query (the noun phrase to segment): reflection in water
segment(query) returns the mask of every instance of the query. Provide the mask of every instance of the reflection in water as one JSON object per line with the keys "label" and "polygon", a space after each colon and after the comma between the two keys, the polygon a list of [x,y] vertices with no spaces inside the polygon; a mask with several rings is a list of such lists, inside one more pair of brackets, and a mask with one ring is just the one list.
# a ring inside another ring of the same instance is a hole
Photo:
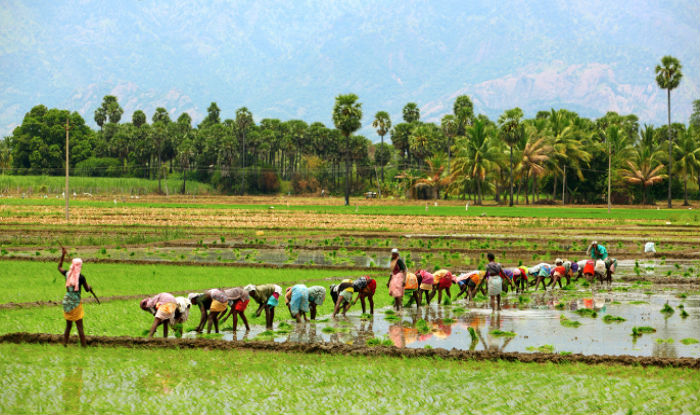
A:
{"label": "reflection in water", "polygon": [[652,350],[652,357],[674,358],[678,357],[676,348],[674,343],[660,343],[654,342]]}
{"label": "reflection in water", "polygon": [[80,412],[80,401],[83,385],[83,368],[79,366],[69,366],[65,368],[64,379],[62,385],[62,393],[64,408],[64,412],[69,413],[76,413]]}

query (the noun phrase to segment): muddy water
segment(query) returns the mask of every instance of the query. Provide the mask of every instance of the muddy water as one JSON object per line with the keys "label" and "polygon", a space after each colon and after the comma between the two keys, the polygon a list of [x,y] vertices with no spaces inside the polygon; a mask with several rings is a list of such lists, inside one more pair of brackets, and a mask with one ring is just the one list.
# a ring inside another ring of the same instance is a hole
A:
{"label": "muddy water", "polygon": [[[327,342],[365,345],[368,339],[377,338],[388,340],[397,347],[420,348],[426,347],[467,350],[486,350],[512,352],[533,352],[544,346],[550,346],[553,352],[664,357],[700,357],[700,344],[684,345],[681,340],[687,338],[700,339],[700,296],[691,296],[682,300],[669,293],[648,295],[641,293],[609,293],[605,292],[564,302],[565,310],[554,308],[560,301],[557,294],[548,293],[540,295],[531,302],[537,304],[523,307],[513,303],[505,304],[502,311],[494,313],[482,303],[467,309],[461,301],[451,306],[439,306],[405,309],[400,313],[400,321],[390,322],[385,319],[385,309],[378,310],[371,320],[360,319],[358,306],[345,317],[331,319],[326,316],[317,322],[292,324],[291,333],[275,333],[274,342]],[[223,339],[270,339],[274,337],[260,337],[263,327],[254,327],[247,335],[239,329],[239,333],[223,332]],[[630,336],[634,326],[651,326],[658,332],[637,337]],[[597,318],[583,317],[574,311],[583,307],[597,311]],[[578,328],[564,327],[560,321],[562,315],[581,324]],[[602,318],[606,315],[623,317],[627,321],[619,323],[605,323]],[[668,317],[659,311],[667,301],[677,311]],[[416,323],[422,319],[428,322],[429,332],[419,333]],[[515,332],[513,337],[493,335],[493,330]],[[677,306],[682,303],[690,315],[683,319]],[[473,342],[468,330],[471,326],[478,337]],[[515,297],[511,294],[509,300],[514,301]],[[454,310],[461,306],[465,311]],[[195,336],[191,332],[187,337]]]}

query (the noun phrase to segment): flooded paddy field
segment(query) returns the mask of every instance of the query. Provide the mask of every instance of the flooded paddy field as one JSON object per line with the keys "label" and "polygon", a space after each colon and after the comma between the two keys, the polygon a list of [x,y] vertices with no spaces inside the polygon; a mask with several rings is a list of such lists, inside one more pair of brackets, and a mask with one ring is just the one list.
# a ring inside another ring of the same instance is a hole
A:
{"label": "flooded paddy field", "polygon": [[[319,320],[305,323],[284,323],[274,332],[269,332],[258,326],[248,333],[223,331],[220,338],[226,340],[256,340],[299,343],[332,343],[358,345],[385,344],[403,348],[438,348],[474,351],[515,352],[578,353],[588,355],[624,355],[678,358],[683,357],[700,358],[700,294],[678,298],[674,292],[658,292],[651,294],[636,292],[599,292],[591,295],[590,291],[573,294],[556,292],[530,294],[526,302],[514,294],[506,295],[501,312],[493,312],[483,303],[472,304],[469,308],[462,299],[449,306],[433,304],[429,306],[405,308],[396,314],[387,308],[376,310],[374,315],[361,314],[357,306],[344,317],[323,316]],[[650,326],[655,332],[633,335],[633,329]],[[674,309],[674,313],[661,313],[665,304]],[[184,334],[189,338],[197,337],[195,332]]]}

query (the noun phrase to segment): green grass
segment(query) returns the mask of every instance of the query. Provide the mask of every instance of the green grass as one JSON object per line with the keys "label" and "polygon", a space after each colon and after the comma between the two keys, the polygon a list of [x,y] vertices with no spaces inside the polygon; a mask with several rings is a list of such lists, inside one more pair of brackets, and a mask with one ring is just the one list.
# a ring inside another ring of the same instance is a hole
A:
{"label": "green grass", "polygon": [[[561,413],[565,401],[567,414],[615,413],[698,413],[700,409],[697,393],[700,383],[696,370],[687,369],[543,364],[539,365],[496,361],[456,361],[421,358],[399,359],[389,357],[286,354],[248,351],[184,350],[153,350],[110,348],[67,349],[57,346],[0,344],[0,413],[132,413],[157,414],[192,413],[195,407],[198,413],[259,413],[262,398],[278,414],[337,413],[338,397],[356,395],[358,385],[364,385],[369,398],[353,401],[353,412],[371,414],[400,413],[421,413],[429,405],[432,413],[463,413],[467,406],[470,413]],[[506,400],[500,394],[483,394],[477,399],[467,394],[455,394],[453,388],[437,387],[429,397],[416,396],[414,388],[396,388],[408,379],[419,379],[430,385],[480,384],[485,390],[496,390],[507,384],[511,393]],[[576,386],[551,388],[551,384]]]}
{"label": "green grass", "polygon": [[695,344],[699,343],[699,340],[694,338],[685,338],[680,341],[680,342],[685,345]]}
{"label": "green grass", "polygon": [[586,308],[581,308],[583,309],[579,309],[575,310],[576,313],[583,317],[587,317],[596,318],[598,313],[594,310]]}
{"label": "green grass", "polygon": [[636,326],[632,328],[632,336],[639,336],[643,334],[648,334],[657,332],[656,331],[656,329],[648,326],[644,326],[638,327]]}
{"label": "green grass", "polygon": [[[158,181],[139,178],[81,177],[77,176],[70,176],[70,192],[79,194],[88,193],[95,195],[114,194],[135,194],[140,195],[157,193]],[[20,176],[0,175],[0,193],[16,193],[43,194],[44,192],[61,195],[65,189],[65,176]],[[211,185],[187,179],[186,193],[197,195],[218,193]],[[176,178],[162,179],[162,191],[165,192],[166,186],[170,194],[179,194],[182,187],[182,180]]]}
{"label": "green grass", "polygon": [[[282,269],[264,268],[240,268],[156,265],[116,264],[92,264],[85,261],[82,272],[99,297],[122,295],[129,295],[176,291],[198,291],[216,287],[242,286],[250,283],[255,284],[276,283],[320,279],[341,275],[363,275],[367,273],[359,271]],[[65,293],[65,279],[57,270],[57,263],[50,263],[19,261],[2,261],[3,275],[2,279],[5,289],[0,292],[0,303],[15,302],[45,301],[49,300],[60,301]],[[331,283],[323,281],[317,284],[326,287]],[[68,267],[70,263],[64,263],[64,268]]]}

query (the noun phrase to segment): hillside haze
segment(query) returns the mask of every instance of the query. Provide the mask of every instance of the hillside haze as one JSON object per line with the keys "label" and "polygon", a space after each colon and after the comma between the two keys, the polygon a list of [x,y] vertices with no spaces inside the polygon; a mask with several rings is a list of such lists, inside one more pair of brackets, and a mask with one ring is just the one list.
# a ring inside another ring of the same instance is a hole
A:
{"label": "hillside haze", "polygon": [[93,113],[105,94],[115,94],[125,111],[122,121],[130,121],[133,110],[144,109],[150,118],[157,105],[167,108],[173,118],[187,111],[197,123],[202,119],[210,102],[215,101],[222,110],[222,118],[233,118],[237,108],[247,106],[258,120],[267,117],[321,121],[330,126],[335,95],[354,91],[360,98],[364,112],[362,133],[374,141],[378,138],[369,125],[376,110],[387,110],[396,123],[406,102],[413,101],[420,105],[423,119],[435,121],[451,110],[454,98],[461,93],[471,95],[477,111],[495,119],[503,110],[519,105],[529,117],[537,111],[564,107],[595,118],[609,111],[638,114],[642,123],[665,123],[667,95],[654,84],[654,68],[663,55],[671,54],[682,62],[684,77],[679,88],[672,92],[672,119],[687,123],[693,99],[700,99],[700,5],[697,1],[657,2],[551,1],[455,2],[395,1],[377,3],[358,1],[332,2],[239,1],[233,2],[189,1],[125,1],[117,3],[91,1],[69,2],[38,2],[4,1],[0,16],[2,40],[0,46],[0,133],[7,135],[33,105],[76,109],[94,126]]}

